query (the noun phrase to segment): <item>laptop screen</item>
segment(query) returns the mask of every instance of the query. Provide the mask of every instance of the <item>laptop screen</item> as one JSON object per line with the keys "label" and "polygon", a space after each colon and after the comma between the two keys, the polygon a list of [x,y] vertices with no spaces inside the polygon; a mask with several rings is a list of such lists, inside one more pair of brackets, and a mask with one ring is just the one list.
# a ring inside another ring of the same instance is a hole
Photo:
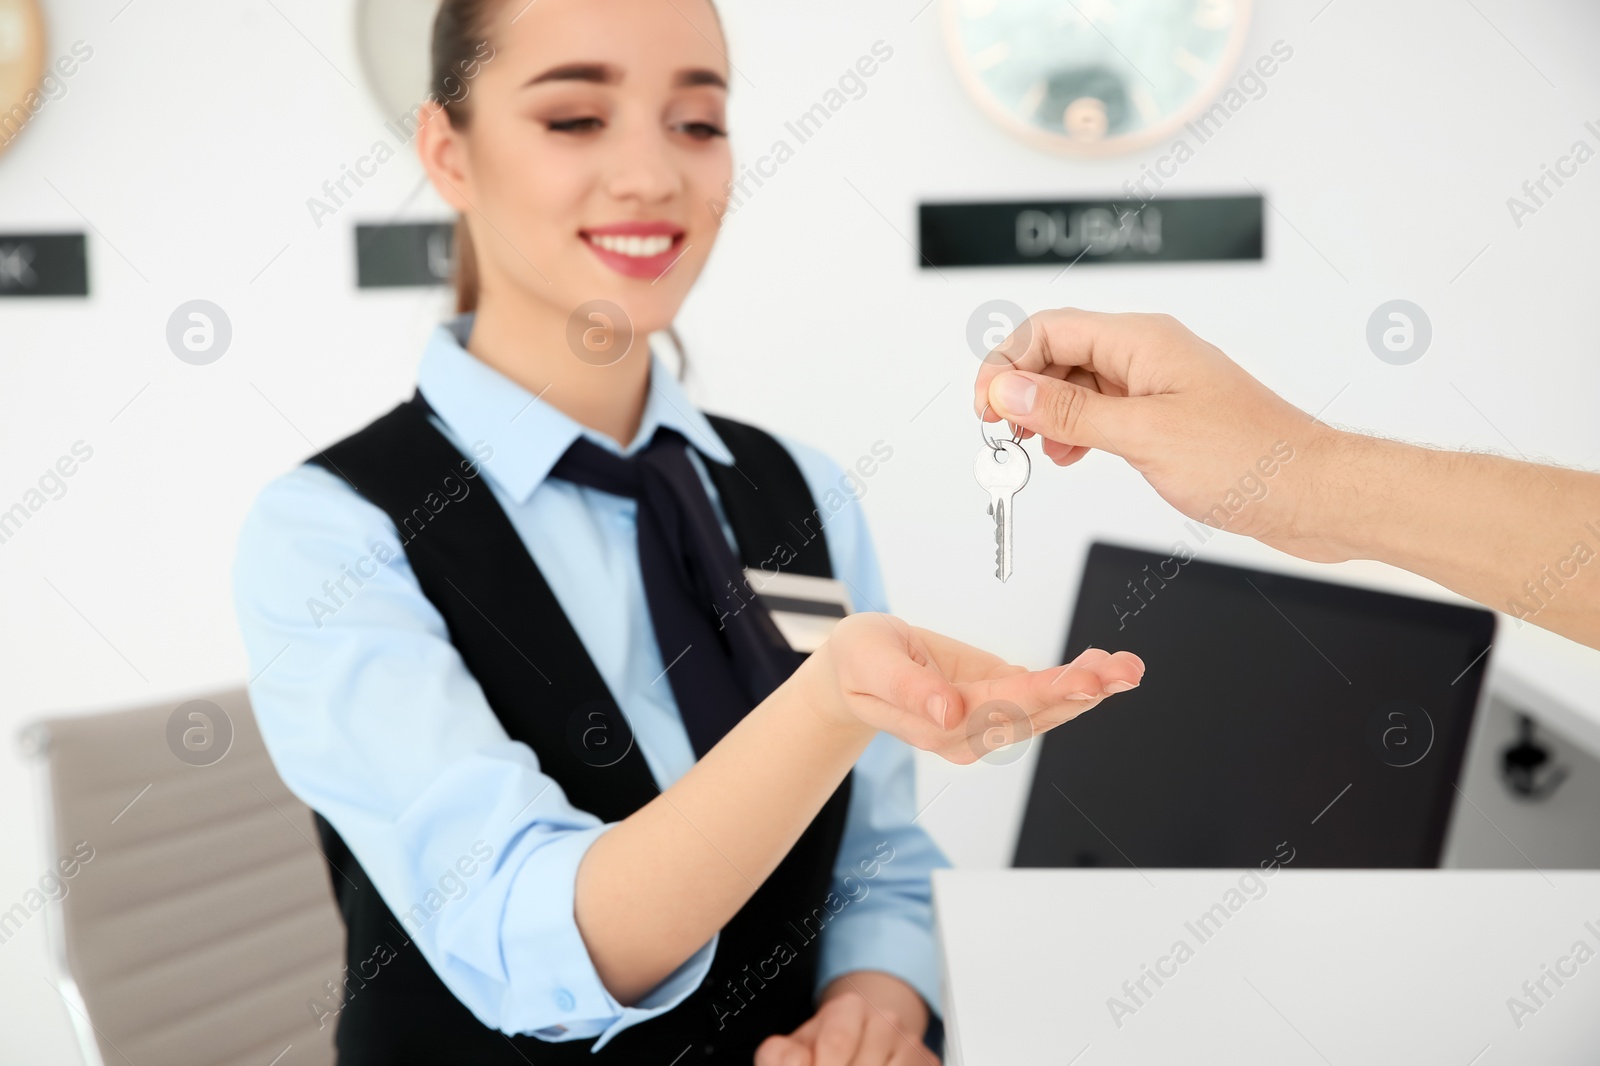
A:
{"label": "laptop screen", "polygon": [[1089,647],[1134,651],[1148,666],[1143,685],[1044,735],[1015,856],[1016,866],[1246,867],[1276,860],[1303,867],[1437,867],[1494,634],[1493,612],[1099,543],[1089,551],[1065,652],[1067,660]]}

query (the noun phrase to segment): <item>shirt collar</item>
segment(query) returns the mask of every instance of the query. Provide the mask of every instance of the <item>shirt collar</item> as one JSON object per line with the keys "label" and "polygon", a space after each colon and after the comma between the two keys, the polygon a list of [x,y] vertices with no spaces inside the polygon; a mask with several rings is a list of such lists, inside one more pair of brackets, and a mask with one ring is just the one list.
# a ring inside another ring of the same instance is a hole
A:
{"label": "shirt collar", "polygon": [[648,444],[659,427],[676,430],[703,456],[724,465],[733,465],[733,457],[704,415],[690,402],[676,378],[652,350],[650,354],[650,385],[642,421],[635,439],[624,448],[602,433],[587,428],[466,351],[476,312],[467,312],[437,326],[427,343],[418,372],[418,388],[460,444],[475,452],[481,443],[493,451],[481,464],[497,484],[518,503],[525,503],[572,443],[581,435],[614,452],[629,456]]}

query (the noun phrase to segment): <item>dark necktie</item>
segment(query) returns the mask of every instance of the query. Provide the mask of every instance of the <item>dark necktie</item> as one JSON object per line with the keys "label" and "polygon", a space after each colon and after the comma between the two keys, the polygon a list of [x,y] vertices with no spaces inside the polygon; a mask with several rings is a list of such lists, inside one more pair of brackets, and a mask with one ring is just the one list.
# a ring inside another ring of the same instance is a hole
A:
{"label": "dark necktie", "polygon": [[580,436],[553,468],[549,476],[638,501],[636,529],[639,559],[651,618],[666,675],[697,758],[704,755],[734,725],[790,675],[798,659],[746,584],[743,570],[729,546],[704,485],[689,459],[686,440],[673,430],[661,428],[646,448],[626,459]]}

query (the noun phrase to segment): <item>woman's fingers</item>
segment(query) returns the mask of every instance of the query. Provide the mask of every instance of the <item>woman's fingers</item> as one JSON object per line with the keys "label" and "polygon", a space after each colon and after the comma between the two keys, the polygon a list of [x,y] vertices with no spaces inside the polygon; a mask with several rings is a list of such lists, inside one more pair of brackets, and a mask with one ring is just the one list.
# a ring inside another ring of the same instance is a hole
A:
{"label": "woman's fingers", "polygon": [[[1103,675],[1104,680],[1123,680],[1136,682],[1146,668],[1141,658],[1131,651],[1121,651],[1114,653],[1101,649],[1091,647],[1086,649],[1071,661],[1067,666],[1090,668]],[[1135,671],[1137,677],[1126,676],[1129,670]]]}
{"label": "woman's fingers", "polygon": [[947,678],[917,632],[898,618],[883,614],[855,614],[840,622],[839,627],[851,627],[840,644],[847,649],[841,668],[840,684],[854,696],[871,698],[913,714],[942,729],[961,704],[961,696]]}
{"label": "woman's fingers", "polygon": [[856,1058],[866,1032],[868,1006],[863,997],[851,994],[837,996],[823,1004],[814,1017],[819,1024],[816,1032],[812,1059],[814,1066],[850,1066]]}
{"label": "woman's fingers", "polygon": [[1087,649],[1067,665],[1033,672],[946,636],[913,627],[890,615],[863,613],[842,619],[830,640],[839,689],[851,712],[861,721],[918,748],[935,752],[959,764],[974,761],[988,752],[1054,727],[1097,705],[1102,699],[1138,686],[1144,674],[1144,662],[1132,653]]}
{"label": "woman's fingers", "polygon": [[1128,651],[1109,653],[1101,649],[1088,649],[1062,669],[1068,676],[1067,680],[1076,683],[1073,691],[1090,691],[1089,674],[1097,679],[1103,694],[1112,695],[1134,688],[1141,682],[1145,671],[1145,663],[1135,654]]}
{"label": "woman's fingers", "polygon": [[1131,689],[1142,680],[1145,665],[1137,656],[1127,652],[1108,653],[1098,649],[1091,649],[1067,665],[1043,671],[1029,671],[975,681],[961,687],[967,701],[1005,700],[1018,704],[1030,715],[1070,700],[1096,699]]}
{"label": "woman's fingers", "polygon": [[1111,653],[1103,649],[1091,647],[1087,648],[1067,664],[1071,666],[1086,666],[1101,661],[1110,657]]}
{"label": "woman's fingers", "polygon": [[1019,672],[1024,668],[1010,665],[1002,658],[982,649],[931,630],[913,626],[912,631],[920,647],[927,649],[933,662],[945,677],[954,681],[997,676],[1001,674]]}
{"label": "woman's fingers", "polygon": [[888,1066],[940,1066],[940,1060],[936,1057],[924,1046],[909,1046],[903,1041],[896,1047],[893,1057],[888,1061]]}
{"label": "woman's fingers", "polygon": [[[1043,733],[1095,707],[1106,697],[1135,688],[1143,678],[1144,663],[1133,653],[1089,649],[1070,664],[1049,671],[1027,672],[961,686],[970,711],[966,726],[966,744],[975,757]],[[952,747],[955,761],[966,761],[966,754]]]}
{"label": "woman's fingers", "polygon": [[866,1022],[863,1028],[861,1040],[850,1066],[889,1066],[895,1057],[897,1046],[910,1038],[901,1034],[890,1020],[868,1002]]}
{"label": "woman's fingers", "polygon": [[812,1066],[811,1056],[807,1047],[791,1037],[774,1035],[764,1040],[758,1048],[753,1061],[754,1066]]}

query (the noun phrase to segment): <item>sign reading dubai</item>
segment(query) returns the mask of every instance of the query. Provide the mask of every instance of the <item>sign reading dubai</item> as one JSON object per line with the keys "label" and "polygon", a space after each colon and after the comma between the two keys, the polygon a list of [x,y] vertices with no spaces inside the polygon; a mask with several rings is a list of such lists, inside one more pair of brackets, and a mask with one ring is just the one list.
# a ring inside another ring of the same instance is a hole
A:
{"label": "sign reading dubai", "polygon": [[1037,201],[970,203],[930,203],[919,206],[920,261],[924,268],[1048,264],[1262,260],[1264,242],[1264,206],[1261,196],[1055,202]]}

